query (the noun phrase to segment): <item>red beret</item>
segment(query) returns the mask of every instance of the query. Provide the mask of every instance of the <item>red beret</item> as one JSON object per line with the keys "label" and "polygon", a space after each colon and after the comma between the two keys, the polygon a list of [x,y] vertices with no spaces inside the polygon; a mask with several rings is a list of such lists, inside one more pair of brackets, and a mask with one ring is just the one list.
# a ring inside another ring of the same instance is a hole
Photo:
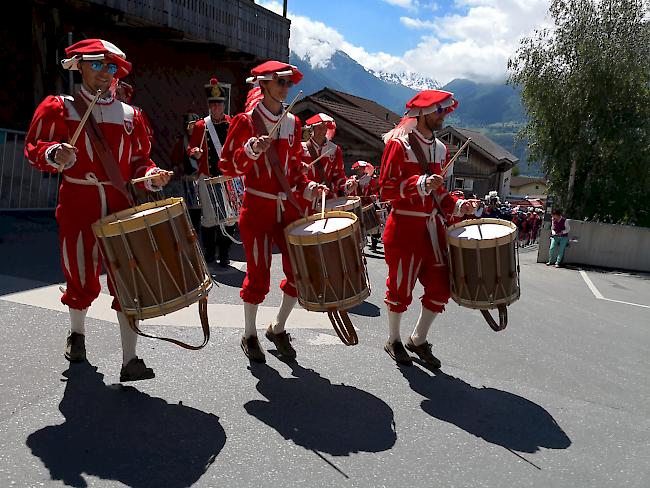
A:
{"label": "red beret", "polygon": [[453,98],[453,93],[440,90],[424,90],[416,95],[406,103],[406,117],[415,117],[419,115],[425,115],[440,109],[444,109],[447,114],[453,112],[458,105],[458,101]]}
{"label": "red beret", "polygon": [[126,61],[126,55],[115,45],[107,41],[100,39],[85,39],[74,44],[66,48],[65,52],[68,58],[61,61],[63,68],[71,70],[78,70],[78,61],[89,61],[106,59],[108,61],[117,65],[118,69],[114,76],[116,78],[122,78],[128,75],[132,66],[130,62]]}
{"label": "red beret", "polygon": [[299,83],[303,78],[303,74],[299,71],[297,67],[289,64],[273,60],[262,63],[251,70],[251,77],[247,78],[247,83],[252,83],[265,80],[272,80],[275,74],[279,77],[290,77],[290,80],[295,84]]}

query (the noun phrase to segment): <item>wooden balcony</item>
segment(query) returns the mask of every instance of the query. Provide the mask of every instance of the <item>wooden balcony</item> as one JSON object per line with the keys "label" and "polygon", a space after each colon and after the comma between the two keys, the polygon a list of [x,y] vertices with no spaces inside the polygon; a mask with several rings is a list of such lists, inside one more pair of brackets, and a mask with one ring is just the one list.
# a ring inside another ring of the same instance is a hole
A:
{"label": "wooden balcony", "polygon": [[165,28],[181,32],[189,40],[202,41],[221,45],[230,50],[251,54],[263,59],[276,59],[288,61],[290,20],[256,4],[251,0],[89,0],[91,4],[100,5],[120,13],[127,24]]}

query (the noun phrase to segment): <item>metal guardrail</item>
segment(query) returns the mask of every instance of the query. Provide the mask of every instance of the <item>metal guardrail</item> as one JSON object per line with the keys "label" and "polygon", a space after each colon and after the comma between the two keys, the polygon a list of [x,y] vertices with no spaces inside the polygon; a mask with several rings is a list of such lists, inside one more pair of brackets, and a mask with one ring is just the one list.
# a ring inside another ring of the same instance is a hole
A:
{"label": "metal guardrail", "polygon": [[25,138],[26,132],[0,128],[0,210],[39,210],[54,209],[57,203],[59,182],[59,175],[40,171],[32,166],[24,155]]}

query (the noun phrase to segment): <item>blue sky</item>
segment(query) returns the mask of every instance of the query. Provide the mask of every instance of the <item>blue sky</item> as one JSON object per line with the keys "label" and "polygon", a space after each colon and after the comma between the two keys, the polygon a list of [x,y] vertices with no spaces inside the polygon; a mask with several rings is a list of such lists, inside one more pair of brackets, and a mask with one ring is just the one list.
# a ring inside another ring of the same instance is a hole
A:
{"label": "blue sky", "polygon": [[[481,82],[503,81],[507,74],[507,60],[515,53],[521,38],[532,33],[537,28],[548,25],[547,9],[551,0],[288,0],[289,17],[292,21],[290,47],[292,51],[315,66],[323,67],[337,49],[343,50],[354,59],[367,68],[392,72],[409,71],[428,76],[443,84],[455,78],[466,78]],[[258,0],[260,4],[277,12],[283,10],[279,0]]]}

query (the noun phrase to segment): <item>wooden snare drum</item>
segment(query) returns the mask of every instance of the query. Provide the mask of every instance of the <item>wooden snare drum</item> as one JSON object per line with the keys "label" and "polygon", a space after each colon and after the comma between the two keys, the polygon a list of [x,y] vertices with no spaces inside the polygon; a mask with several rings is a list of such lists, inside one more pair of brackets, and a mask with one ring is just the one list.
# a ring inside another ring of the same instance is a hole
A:
{"label": "wooden snare drum", "polygon": [[324,220],[317,214],[295,221],[285,229],[286,240],[297,289],[299,302],[305,309],[312,311],[327,312],[334,328],[342,342],[348,345],[358,344],[358,338],[345,310],[362,303],[370,294],[370,286],[364,258],[361,249],[362,236],[359,221],[356,215],[348,212],[333,211],[326,212]]}
{"label": "wooden snare drum", "polygon": [[[520,296],[518,249],[517,240],[517,227],[512,223],[501,219],[483,218],[462,221],[449,227],[447,233],[448,255],[450,275],[451,296],[458,304],[470,308],[479,309],[492,329],[499,332],[507,327],[507,306],[517,300]],[[490,315],[489,310],[497,308],[499,312],[499,325]]]}
{"label": "wooden snare drum", "polygon": [[218,176],[205,179],[211,204],[215,212],[216,220],[217,225],[234,225],[238,221],[241,208],[243,204],[244,183],[240,177]]}
{"label": "wooden snare drum", "polygon": [[[165,200],[144,204],[109,215],[101,219],[92,226],[104,259],[122,311],[130,320],[133,326],[135,320],[162,316],[186,307],[198,301],[205,342],[200,346],[190,346],[174,339],[160,338],[191,349],[198,349],[206,345],[210,335],[207,319],[207,296],[213,283],[188,215],[183,198],[169,198]],[[135,325],[136,332],[149,337],[157,337],[142,333]]]}
{"label": "wooden snare drum", "polygon": [[380,222],[378,214],[380,210],[377,210],[375,205],[372,203],[362,207],[363,227],[366,236],[376,234],[380,232]]}

